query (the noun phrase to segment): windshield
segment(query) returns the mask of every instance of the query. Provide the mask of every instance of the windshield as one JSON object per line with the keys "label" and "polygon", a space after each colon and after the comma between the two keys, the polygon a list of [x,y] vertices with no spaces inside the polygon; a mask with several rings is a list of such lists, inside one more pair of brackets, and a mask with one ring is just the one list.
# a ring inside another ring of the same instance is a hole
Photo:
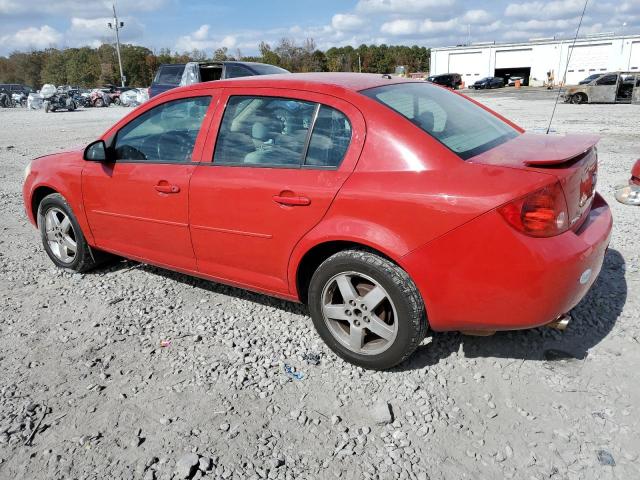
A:
{"label": "windshield", "polygon": [[402,83],[364,90],[360,92],[397,112],[450,149],[464,160],[485,152],[517,136],[519,132],[500,119],[463,97],[447,90],[425,82],[419,83]]}

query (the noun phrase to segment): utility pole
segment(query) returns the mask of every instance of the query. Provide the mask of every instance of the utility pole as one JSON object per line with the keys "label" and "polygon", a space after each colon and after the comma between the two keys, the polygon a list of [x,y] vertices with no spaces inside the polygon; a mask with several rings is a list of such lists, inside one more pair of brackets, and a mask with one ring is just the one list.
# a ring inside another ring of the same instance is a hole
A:
{"label": "utility pole", "polygon": [[123,88],[125,85],[126,77],[124,76],[123,71],[120,49],[119,30],[124,27],[124,22],[118,21],[115,5],[115,0],[112,4],[113,9],[114,23],[109,22],[108,25],[109,28],[115,30],[116,42],[116,48],[119,66],[121,85]]}
{"label": "utility pole", "polygon": [[358,55],[358,61],[359,73],[363,72],[362,71],[361,64],[361,58],[359,53]]}

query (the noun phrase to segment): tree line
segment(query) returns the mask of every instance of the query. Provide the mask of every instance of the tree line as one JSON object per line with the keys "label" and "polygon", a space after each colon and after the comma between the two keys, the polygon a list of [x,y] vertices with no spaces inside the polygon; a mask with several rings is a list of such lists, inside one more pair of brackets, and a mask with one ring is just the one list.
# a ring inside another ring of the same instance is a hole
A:
{"label": "tree line", "polygon": [[[282,38],[275,46],[261,41],[258,56],[244,56],[240,50],[231,53],[225,46],[210,52],[198,50],[180,54],[165,48],[155,52],[143,46],[128,44],[121,45],[121,56],[127,86],[150,86],[159,65],[167,63],[185,63],[189,61],[215,61],[234,60],[262,62],[279,66],[293,72],[332,71],[379,73],[393,73],[396,67],[402,65],[410,72],[425,72],[429,70],[429,48],[416,46],[368,45],[336,47],[323,51],[317,48],[313,39],[308,39],[299,45],[292,39]],[[110,44],[103,44],[96,48],[88,47],[59,49],[55,48],[12,53],[7,57],[0,57],[0,83],[20,83],[39,88],[46,83],[87,87],[110,84],[119,84],[119,69],[115,47]]]}

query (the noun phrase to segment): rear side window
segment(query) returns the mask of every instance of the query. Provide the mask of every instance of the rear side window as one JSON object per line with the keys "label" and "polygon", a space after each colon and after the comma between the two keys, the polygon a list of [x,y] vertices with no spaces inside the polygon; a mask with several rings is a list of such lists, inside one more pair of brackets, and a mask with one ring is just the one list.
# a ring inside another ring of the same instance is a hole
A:
{"label": "rear side window", "polygon": [[214,165],[227,165],[296,168],[306,167],[315,168],[334,168],[338,166],[345,154],[351,139],[351,126],[343,114],[329,107],[306,101],[272,97],[232,96],[228,101],[218,135],[214,156]]}
{"label": "rear side window", "polygon": [[313,129],[305,162],[305,166],[318,167],[338,167],[348,148],[351,138],[351,126],[345,115],[335,109],[322,105],[318,113]]}
{"label": "rear side window", "polygon": [[118,131],[115,141],[116,160],[125,161],[172,162],[181,162],[190,161],[192,152],[203,120],[210,102],[211,97],[193,97],[166,102],[144,113],[137,117]]}
{"label": "rear side window", "polygon": [[179,85],[181,80],[185,65],[164,65],[160,67],[160,68],[153,83],[164,85]]}
{"label": "rear side window", "polygon": [[464,160],[489,150],[517,136],[518,132],[514,128],[475,104],[450,91],[423,82],[421,83],[404,83],[373,88],[359,92],[397,112],[450,149]]}
{"label": "rear side window", "polygon": [[227,64],[225,68],[225,78],[235,78],[249,76],[255,75],[249,70],[244,66],[233,64]]}

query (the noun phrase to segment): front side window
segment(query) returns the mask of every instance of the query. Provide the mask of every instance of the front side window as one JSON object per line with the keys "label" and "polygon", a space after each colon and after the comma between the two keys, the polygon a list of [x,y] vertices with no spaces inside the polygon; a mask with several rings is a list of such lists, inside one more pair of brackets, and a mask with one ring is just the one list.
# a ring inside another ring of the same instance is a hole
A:
{"label": "front side window", "polygon": [[464,160],[489,150],[517,136],[518,131],[492,114],[453,92],[423,82],[421,83],[402,83],[369,89],[359,92],[386,106],[403,116],[451,150]]}
{"label": "front side window", "polygon": [[618,77],[617,75],[606,75],[596,81],[596,84],[601,86],[608,85],[606,86],[616,85]]}
{"label": "front side window", "polygon": [[166,102],[142,114],[123,127],[117,134],[114,146],[116,160],[123,160],[157,162],[183,162],[190,161],[195,142],[211,99],[210,97],[193,97]]}

